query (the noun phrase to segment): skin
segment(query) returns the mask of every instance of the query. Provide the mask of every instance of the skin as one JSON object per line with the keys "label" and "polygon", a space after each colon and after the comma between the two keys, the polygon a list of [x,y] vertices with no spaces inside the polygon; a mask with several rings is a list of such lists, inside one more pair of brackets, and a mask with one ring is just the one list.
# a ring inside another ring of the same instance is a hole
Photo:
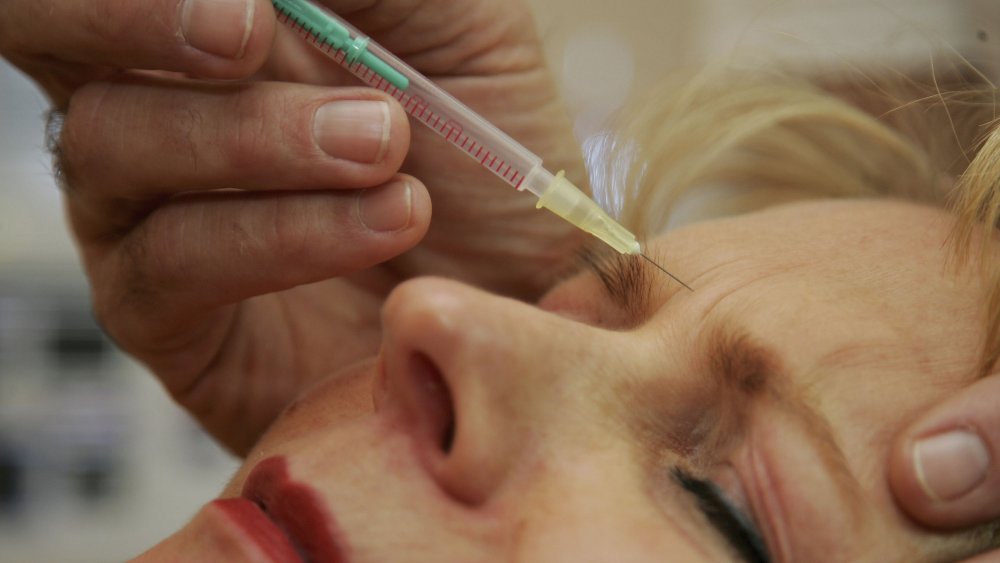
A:
{"label": "skin", "polygon": [[[554,288],[537,306],[498,296],[452,281],[429,278],[410,281],[395,289],[383,309],[384,337],[379,355],[328,378],[291,405],[257,445],[222,497],[238,495],[249,470],[264,457],[285,456],[292,479],[314,489],[338,523],[351,561],[711,561],[729,556],[723,543],[668,477],[674,465],[714,481],[755,519],[777,561],[911,561],[971,554],[963,540],[914,527],[895,506],[885,476],[891,438],[935,402],[971,383],[982,324],[977,308],[984,290],[976,274],[946,270],[943,245],[952,220],[940,210],[898,202],[818,202],[784,205],[758,213],[689,226],[649,242],[649,251],[696,289],[689,293],[660,275],[642,308],[621,308],[591,272],[572,276]],[[209,506],[185,528],[139,560],[211,560],[227,550],[249,549],[236,533],[211,518]],[[771,350],[746,360],[729,385],[712,372],[713,335],[721,324],[741,327],[755,347]],[[441,432],[452,409],[456,431],[449,451],[442,450]],[[816,419],[804,420],[796,401],[815,411]],[[426,385],[437,374],[446,388]]]}
{"label": "skin", "polygon": [[[67,117],[59,146],[67,215],[93,289],[94,312],[122,349],[147,365],[169,391],[219,442],[242,456],[290,400],[326,376],[331,366],[345,366],[375,353],[382,338],[378,316],[387,296],[399,283],[418,275],[446,275],[509,296],[532,300],[550,287],[552,279],[538,273],[557,270],[581,243],[579,232],[533,209],[533,201],[483,177],[481,169],[421,128],[411,131],[400,106],[375,91],[350,87],[356,84],[277,23],[269,1],[253,0],[250,18],[238,14],[212,22],[194,34],[183,29],[186,2],[179,0],[5,0],[0,3],[0,54],[31,77]],[[544,158],[546,165],[579,182],[585,174],[525,3],[515,1],[387,0],[371,2],[322,1]],[[984,522],[999,516],[1000,474],[996,462],[977,491],[949,503],[928,498],[919,485],[910,459],[915,439],[946,428],[977,428],[995,453],[1000,447],[1000,420],[995,407],[1000,380],[993,376],[963,389],[900,433],[893,447],[891,477],[899,504],[922,524],[948,529]],[[389,131],[374,160],[361,157],[329,158],[308,133],[320,105],[361,100],[386,101]],[[359,222],[358,205],[403,182],[411,188],[410,216],[396,229],[376,232]]]}
{"label": "skin", "polygon": [[[174,398],[226,447],[243,455],[288,402],[331,370],[374,354],[379,344],[379,309],[393,286],[415,275],[446,275],[508,295],[534,300],[550,286],[547,267],[567,261],[583,238],[570,225],[534,209],[534,199],[514,191],[425,128],[410,128],[402,107],[383,93],[366,88],[279,23],[268,0],[252,0],[249,19],[238,13],[214,22],[199,11],[200,35],[184,28],[186,3],[179,0],[10,0],[0,3],[0,53],[32,77],[66,115],[59,148],[67,215],[91,284],[96,318],[120,347],[150,367]],[[358,2],[330,0],[328,6],[544,158],[553,170],[566,169],[571,178],[586,178],[569,123],[544,62],[530,13],[522,3],[498,0],[457,3],[447,0]],[[383,100],[387,109],[359,126],[389,126],[379,147],[348,142],[348,158],[325,154],[314,135],[313,119],[323,105]],[[411,188],[409,215],[399,213],[395,228],[375,230],[360,221],[362,204],[391,209],[377,194],[404,183]]]}

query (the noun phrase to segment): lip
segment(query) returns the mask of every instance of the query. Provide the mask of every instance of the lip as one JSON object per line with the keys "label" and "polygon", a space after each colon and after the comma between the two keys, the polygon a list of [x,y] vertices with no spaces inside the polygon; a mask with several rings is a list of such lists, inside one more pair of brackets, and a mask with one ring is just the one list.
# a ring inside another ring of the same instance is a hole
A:
{"label": "lip", "polygon": [[228,498],[215,500],[211,504],[213,508],[224,516],[228,523],[233,525],[241,531],[241,541],[247,541],[256,547],[266,560],[275,563],[301,563],[302,561],[291,541],[282,529],[271,520],[255,503],[243,498]]}
{"label": "lip", "polygon": [[294,481],[289,477],[287,460],[283,457],[275,456],[263,460],[254,467],[243,486],[242,497],[256,505],[290,541],[295,550],[311,563],[346,563],[345,543],[333,517],[325,507],[316,491],[304,484]]}

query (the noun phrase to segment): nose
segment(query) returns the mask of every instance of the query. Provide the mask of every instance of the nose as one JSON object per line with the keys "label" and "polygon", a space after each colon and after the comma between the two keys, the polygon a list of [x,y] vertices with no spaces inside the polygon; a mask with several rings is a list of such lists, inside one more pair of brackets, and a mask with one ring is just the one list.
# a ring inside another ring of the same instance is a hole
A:
{"label": "nose", "polygon": [[[472,505],[482,504],[501,487],[517,466],[531,458],[554,426],[552,418],[572,414],[585,421],[583,413],[593,407],[586,405],[588,378],[602,349],[595,328],[548,313],[528,304],[485,293],[460,283],[437,279],[416,279],[397,287],[383,309],[384,338],[376,403],[388,421],[413,436],[420,458],[441,488],[460,502]],[[558,401],[558,410],[547,407]]]}

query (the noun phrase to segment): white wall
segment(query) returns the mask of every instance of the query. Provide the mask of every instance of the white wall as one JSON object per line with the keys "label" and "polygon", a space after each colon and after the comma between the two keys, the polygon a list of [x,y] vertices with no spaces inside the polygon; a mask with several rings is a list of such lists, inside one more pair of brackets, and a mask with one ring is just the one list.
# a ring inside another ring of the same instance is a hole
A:
{"label": "white wall", "polygon": [[780,60],[786,63],[807,65],[813,72],[825,65],[835,69],[845,64],[872,67],[887,65],[897,70],[928,69],[932,55],[956,51],[996,80],[1000,80],[1000,3],[995,0],[645,0],[614,2],[595,0],[534,0],[549,57],[562,81],[570,109],[577,117],[580,137],[587,137],[631,93],[646,87],[660,76],[679,67],[707,62],[730,61],[738,65],[758,65]]}

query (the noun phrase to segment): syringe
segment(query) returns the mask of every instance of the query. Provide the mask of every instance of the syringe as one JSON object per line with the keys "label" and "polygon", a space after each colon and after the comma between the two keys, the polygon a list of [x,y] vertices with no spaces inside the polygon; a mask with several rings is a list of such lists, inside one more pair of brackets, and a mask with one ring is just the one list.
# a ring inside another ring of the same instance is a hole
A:
{"label": "syringe", "polygon": [[411,117],[429,127],[509,184],[519,190],[526,190],[538,196],[537,207],[548,209],[577,227],[595,236],[622,254],[637,254],[657,265],[644,255],[636,237],[613,219],[591,199],[568,180],[562,171],[554,175],[545,169],[540,158],[352,26],[334,13],[305,0],[272,0],[280,21],[287,24],[307,41],[368,85],[385,92],[397,100]]}

